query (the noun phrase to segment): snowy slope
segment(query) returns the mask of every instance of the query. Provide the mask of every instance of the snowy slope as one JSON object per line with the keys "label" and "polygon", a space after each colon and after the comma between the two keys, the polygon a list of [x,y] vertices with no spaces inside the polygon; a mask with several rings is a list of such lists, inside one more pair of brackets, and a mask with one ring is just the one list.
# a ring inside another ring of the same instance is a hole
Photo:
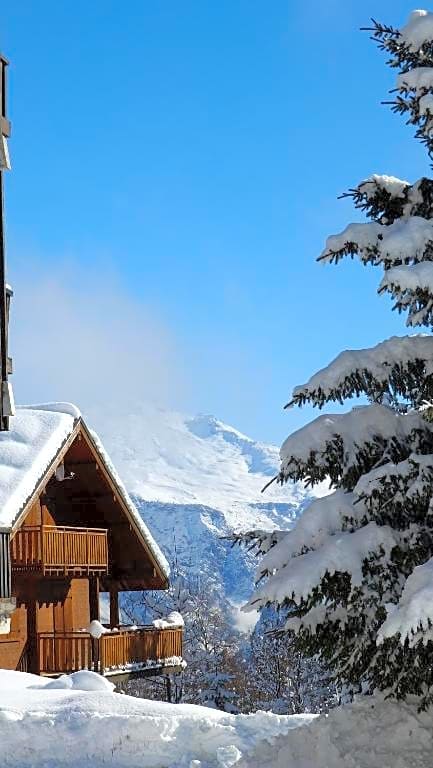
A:
{"label": "snowy slope", "polygon": [[[125,415],[93,411],[89,416],[89,422],[95,425],[123,480],[150,529],[172,562],[176,551],[177,561],[191,572],[207,574],[221,584],[222,592],[237,604],[248,596],[252,585],[252,558],[239,548],[233,550],[220,538],[234,530],[282,528],[290,527],[311,496],[301,483],[288,484],[282,488],[274,483],[263,495],[260,490],[279,470],[279,452],[277,447],[257,442],[210,416],[201,415],[194,418],[141,404]],[[318,492],[327,492],[325,486]]]}
{"label": "snowy slope", "polygon": [[298,504],[305,499],[305,489],[298,484],[281,488],[274,485],[262,496],[261,489],[279,469],[279,452],[277,447],[256,442],[211,416],[200,415],[194,418],[145,405],[140,405],[126,415],[93,412],[88,421],[95,426],[130,492],[144,499],[177,504],[199,504],[222,511],[230,524],[243,523],[248,506],[259,504],[265,509],[273,503]]}

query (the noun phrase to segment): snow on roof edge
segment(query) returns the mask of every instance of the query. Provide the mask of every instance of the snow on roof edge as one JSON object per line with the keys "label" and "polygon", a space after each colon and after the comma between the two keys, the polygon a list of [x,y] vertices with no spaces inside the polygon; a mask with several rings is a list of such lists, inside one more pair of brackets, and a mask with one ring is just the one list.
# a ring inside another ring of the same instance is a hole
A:
{"label": "snow on roof edge", "polygon": [[153,537],[150,531],[132,500],[117,471],[101,441],[98,434],[93,430],[88,427],[83,418],[80,419],[86,428],[105,464],[108,471],[119,490],[125,503],[139,530],[160,568],[163,575],[168,579],[170,572],[170,566],[165,556]]}
{"label": "snow on roof edge", "polygon": [[48,402],[50,403],[45,403],[33,405],[21,405],[17,407],[20,410],[45,411],[55,413],[59,413],[71,416],[72,418],[77,419],[82,418],[81,411],[73,404],[69,402]]}
{"label": "snow on roof edge", "polygon": [[[18,406],[15,416],[11,418],[11,429],[0,433],[0,525],[3,531],[11,531],[17,524],[41,483],[74,431],[78,419],[66,410],[66,404],[53,403],[49,406]],[[22,415],[26,410],[29,415],[24,421]]]}

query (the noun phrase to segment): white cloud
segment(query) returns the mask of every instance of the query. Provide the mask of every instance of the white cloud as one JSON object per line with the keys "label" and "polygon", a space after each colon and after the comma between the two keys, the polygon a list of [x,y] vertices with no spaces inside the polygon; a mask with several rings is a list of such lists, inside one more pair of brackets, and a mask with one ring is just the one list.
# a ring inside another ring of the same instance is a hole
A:
{"label": "white cloud", "polygon": [[135,401],[151,401],[180,408],[187,388],[177,341],[173,334],[154,309],[147,308],[131,297],[113,276],[60,266],[54,274],[32,266],[15,276],[11,318],[10,349],[14,364],[13,383],[17,402],[73,401],[84,411],[105,403],[107,407],[123,409]]}
{"label": "white cloud", "polygon": [[235,626],[238,631],[244,634],[252,634],[260,616],[259,612],[255,611],[251,611],[247,613],[243,613],[241,609],[242,604],[232,604],[233,617]]}

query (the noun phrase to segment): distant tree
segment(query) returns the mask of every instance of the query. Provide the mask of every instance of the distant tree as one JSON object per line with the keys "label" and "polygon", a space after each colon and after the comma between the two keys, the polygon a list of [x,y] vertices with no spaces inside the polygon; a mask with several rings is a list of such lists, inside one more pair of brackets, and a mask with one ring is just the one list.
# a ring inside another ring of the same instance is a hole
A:
{"label": "distant tree", "polygon": [[305,658],[296,647],[295,638],[278,631],[281,621],[274,612],[268,610],[256,626],[251,636],[246,693],[247,701],[244,705],[248,711],[267,710],[280,714],[296,714],[304,712],[320,713],[329,709],[336,704],[336,693],[328,674],[316,660]]}
{"label": "distant tree", "polygon": [[174,702],[186,701],[233,712],[237,710],[235,701],[237,696],[234,678],[240,676],[238,651],[240,636],[233,628],[228,608],[222,604],[215,585],[210,580],[189,577],[181,574],[176,563],[172,567],[172,575],[168,591],[129,593],[124,603],[124,615],[133,623],[149,622],[155,618],[162,618],[172,611],[181,613],[185,622],[184,637],[184,659],[187,665],[182,673],[163,678],[153,678],[128,684],[128,690],[148,697],[168,700]]}
{"label": "distant tree", "polygon": [[238,661],[239,634],[234,631],[229,620],[219,605],[212,600],[206,593],[202,593],[189,617],[189,640],[187,657],[189,672],[185,695],[186,700],[230,712],[237,711],[234,669]]}

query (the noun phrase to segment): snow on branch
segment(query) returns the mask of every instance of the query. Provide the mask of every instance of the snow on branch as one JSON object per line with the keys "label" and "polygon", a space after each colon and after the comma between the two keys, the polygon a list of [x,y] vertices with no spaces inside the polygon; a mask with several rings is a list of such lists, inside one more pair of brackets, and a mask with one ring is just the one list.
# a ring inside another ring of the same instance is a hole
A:
{"label": "snow on branch", "polygon": [[269,604],[282,605],[288,601],[305,602],[327,574],[346,573],[350,575],[352,589],[363,582],[363,562],[373,554],[388,559],[392,550],[400,541],[399,534],[387,526],[379,526],[373,521],[353,532],[341,532],[337,535],[328,536],[320,548],[290,560],[284,567],[282,561],[280,566],[256,591],[253,598],[241,609],[246,612],[257,609]]}
{"label": "snow on branch", "polygon": [[289,479],[298,480],[305,480],[307,484],[313,484],[321,481],[328,477],[334,486],[340,484],[349,491],[362,475],[374,466],[389,461],[399,461],[405,458],[420,445],[427,444],[431,436],[428,425],[420,415],[414,412],[400,414],[386,406],[374,404],[355,408],[348,413],[320,416],[287,438],[280,451],[281,465],[279,480],[282,484]]}
{"label": "snow on branch", "polygon": [[376,222],[350,224],[340,233],[327,238],[325,248],[317,260],[329,263],[337,262],[346,255],[354,256],[358,254],[363,264],[383,265],[386,269],[392,266],[433,258],[433,221],[417,216],[412,216],[408,218],[398,219],[388,225],[383,225]]}
{"label": "snow on branch", "polygon": [[379,467],[375,468],[361,477],[354,489],[354,496],[361,500],[370,514],[374,514],[382,524],[387,523],[392,524],[395,528],[406,529],[413,523],[419,521],[421,512],[428,517],[431,504],[431,490],[433,483],[433,454],[412,454],[405,460],[396,464],[391,462]]}
{"label": "snow on branch", "polygon": [[399,395],[417,406],[432,395],[428,386],[431,382],[425,379],[433,375],[433,337],[419,334],[415,336],[393,337],[371,348],[343,351],[327,366],[312,376],[305,384],[298,386],[294,389],[292,399],[286,407],[296,405],[301,406],[308,402],[320,408],[326,403],[332,401],[343,403],[345,399],[364,394],[379,403],[386,393],[395,401]]}
{"label": "snow on branch", "polygon": [[356,208],[363,210],[367,216],[380,224],[390,224],[396,219],[401,217],[407,204],[407,197],[411,187],[410,183],[392,176],[374,174],[360,183],[357,187],[344,194],[342,197],[352,197]]}
{"label": "snow on branch", "polygon": [[354,489],[355,496],[365,499],[370,498],[377,490],[382,488],[384,484],[394,478],[398,478],[402,480],[409,478],[413,478],[414,480],[409,487],[405,487],[403,503],[408,499],[416,495],[421,495],[425,492],[426,486],[430,486],[433,479],[433,454],[422,455],[413,453],[405,460],[396,464],[391,463],[375,468],[361,477]]}
{"label": "snow on branch", "polygon": [[433,14],[425,10],[415,10],[410,13],[408,21],[400,30],[400,39],[403,44],[407,46],[409,50],[416,53],[427,46],[430,50],[432,46],[433,36]]}
{"label": "snow on branch", "polygon": [[322,603],[315,606],[301,616],[289,616],[283,628],[289,632],[299,633],[302,630],[306,629],[312,633],[316,632],[318,627],[328,622],[337,622],[341,625],[345,624],[348,620],[348,613],[346,608],[341,606],[332,606]]}
{"label": "snow on branch", "polygon": [[433,89],[433,67],[424,67],[417,67],[408,71],[399,74],[397,80],[397,87],[399,90],[412,91],[418,96],[422,96]]}
{"label": "snow on branch", "polygon": [[246,545],[249,550],[254,552],[256,555],[265,554],[272,548],[277,545],[280,541],[288,535],[288,530],[273,530],[273,531],[258,529],[253,529],[255,530],[235,532],[226,537],[222,537],[231,541],[233,546],[237,544],[242,545]]}
{"label": "snow on branch", "polygon": [[400,70],[397,80],[396,95],[394,99],[388,102],[394,112],[406,116],[408,124],[417,126],[415,137],[421,140],[426,146],[431,157],[433,153],[433,80],[432,76],[433,64],[433,14],[422,10],[412,11],[407,22],[400,30],[385,27],[377,22],[373,22],[373,38],[381,48],[391,54],[388,64]]}
{"label": "snow on branch", "polygon": [[377,643],[381,644],[386,639],[399,633],[402,644],[408,639],[410,647],[414,645],[420,640],[424,643],[433,639],[433,557],[426,562],[416,567],[407,579],[400,599],[397,605],[387,605],[388,616],[378,632]]}
{"label": "snow on branch", "polygon": [[358,188],[365,196],[369,201],[377,195],[386,192],[390,197],[404,199],[406,191],[410,186],[410,183],[393,176],[374,174],[359,184]]}
{"label": "snow on branch", "polygon": [[319,549],[328,537],[342,531],[346,525],[361,522],[366,512],[364,504],[360,502],[354,505],[357,500],[352,493],[337,490],[333,493],[313,501],[298,519],[294,528],[286,533],[276,545],[269,549],[261,561],[256,571],[256,581],[260,581],[265,575],[272,574],[275,570],[286,566],[292,558],[304,554],[308,551]]}
{"label": "snow on branch", "polygon": [[432,14],[424,10],[415,10],[410,13],[407,23],[399,30],[391,26],[382,24],[372,19],[373,26],[364,30],[372,33],[372,38],[378,45],[380,49],[389,53],[391,57],[388,63],[391,67],[405,69],[414,68],[421,63],[427,66],[433,65],[433,33]]}
{"label": "snow on branch", "polygon": [[418,180],[412,185],[407,182],[391,176],[374,174],[341,196],[342,198],[351,197],[356,208],[362,211],[377,223],[383,225],[390,225],[397,219],[410,216],[417,216],[427,219],[432,218],[433,210],[433,181],[425,177]]}
{"label": "snow on branch", "polygon": [[407,326],[428,325],[433,325],[433,261],[427,261],[407,266],[396,266],[386,271],[378,289],[380,293],[389,292],[395,301],[394,308],[400,311],[408,311],[408,316],[406,322]]}

